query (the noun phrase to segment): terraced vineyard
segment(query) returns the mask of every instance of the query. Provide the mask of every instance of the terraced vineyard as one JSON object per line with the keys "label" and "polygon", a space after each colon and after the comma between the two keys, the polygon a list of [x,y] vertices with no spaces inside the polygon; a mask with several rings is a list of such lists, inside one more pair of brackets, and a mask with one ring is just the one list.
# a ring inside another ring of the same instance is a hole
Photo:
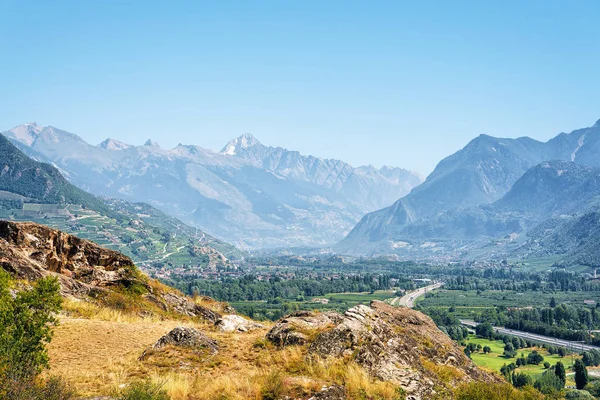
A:
{"label": "terraced vineyard", "polygon": [[196,273],[208,269],[219,269],[236,268],[235,262],[244,256],[239,250],[175,219],[143,203],[131,203],[114,199],[103,199],[119,218],[112,218],[102,215],[95,211],[71,204],[67,205],[26,203],[19,209],[0,210],[0,218],[41,223],[95,242],[101,245],[121,252],[131,257],[137,265],[156,276],[164,276],[173,272],[184,273]]}

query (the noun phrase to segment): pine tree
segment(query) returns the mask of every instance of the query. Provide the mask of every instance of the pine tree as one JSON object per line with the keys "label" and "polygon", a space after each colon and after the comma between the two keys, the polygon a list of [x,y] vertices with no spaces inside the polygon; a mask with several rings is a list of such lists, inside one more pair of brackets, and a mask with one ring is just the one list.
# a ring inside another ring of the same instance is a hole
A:
{"label": "pine tree", "polygon": [[581,390],[588,384],[589,380],[586,365],[579,359],[574,363],[575,380],[577,389]]}
{"label": "pine tree", "polygon": [[563,382],[563,386],[565,385],[566,381],[566,373],[565,368],[562,362],[560,361],[558,361],[555,366],[555,373],[559,379]]}

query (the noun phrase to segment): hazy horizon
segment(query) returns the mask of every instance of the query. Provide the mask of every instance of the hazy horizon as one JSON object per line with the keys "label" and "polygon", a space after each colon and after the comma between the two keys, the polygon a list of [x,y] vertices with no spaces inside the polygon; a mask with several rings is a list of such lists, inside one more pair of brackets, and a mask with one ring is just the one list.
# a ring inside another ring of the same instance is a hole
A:
{"label": "hazy horizon", "polygon": [[337,158],[354,165],[389,165],[414,170],[426,176],[442,158],[448,156],[482,133],[500,137],[528,136],[544,142],[559,133],[593,125],[600,117],[599,82],[596,71],[600,68],[600,56],[593,52],[600,38],[595,22],[600,6],[594,2],[510,2],[496,5],[465,1],[451,4],[383,2],[372,4],[334,1],[325,3],[233,2],[208,3],[110,2],[91,4],[68,1],[55,4],[33,1],[0,3],[0,11],[7,17],[0,29],[0,45],[5,60],[0,67],[0,82],[5,94],[0,101],[2,131],[30,121],[74,132],[93,145],[109,137],[133,144],[143,144],[148,138],[169,149],[182,142],[218,151],[231,139],[250,132],[265,145],[278,146],[324,158]]}

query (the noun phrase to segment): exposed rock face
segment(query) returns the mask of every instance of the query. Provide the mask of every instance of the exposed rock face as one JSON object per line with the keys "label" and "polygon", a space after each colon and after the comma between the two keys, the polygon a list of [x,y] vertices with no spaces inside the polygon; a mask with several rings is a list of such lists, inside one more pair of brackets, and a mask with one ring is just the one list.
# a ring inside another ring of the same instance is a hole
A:
{"label": "exposed rock face", "polygon": [[175,328],[167,334],[162,337],[149,349],[145,350],[139,358],[141,360],[145,359],[151,351],[161,349],[168,345],[190,348],[201,351],[202,350],[207,350],[214,355],[220,349],[217,341],[205,335],[201,332],[195,329],[181,326]]}
{"label": "exposed rock face", "polygon": [[215,322],[220,319],[221,315],[218,313],[210,309],[194,303],[187,298],[173,293],[166,293],[161,296],[168,308],[180,314],[181,314],[193,317],[197,316],[214,323]]}
{"label": "exposed rock face", "polygon": [[[81,297],[106,291],[116,287],[127,288],[133,285],[142,285],[147,292],[139,299],[148,301],[156,305],[163,311],[169,311],[191,317],[199,317],[214,323],[221,318],[221,314],[206,307],[199,305],[182,295],[168,291],[154,290],[148,283],[149,279],[138,271],[130,258],[118,252],[100,247],[94,243],[39,224],[31,223],[18,223],[0,220],[0,267],[18,278],[34,281],[46,276],[55,276],[60,280],[62,294]],[[232,308],[229,312],[235,312]]]}
{"label": "exposed rock face", "polygon": [[247,332],[256,329],[263,328],[264,326],[260,324],[253,321],[248,320],[240,316],[236,315],[224,315],[221,319],[217,320],[215,324],[220,331],[225,332]]}
{"label": "exposed rock face", "polygon": [[[311,331],[325,330],[316,335],[309,347],[309,353],[326,357],[342,358],[354,361],[374,377],[397,384],[407,392],[409,400],[429,399],[435,394],[447,389],[447,398],[453,397],[449,389],[460,382],[467,382],[473,380],[488,382],[501,381],[498,377],[479,370],[454,342],[439,330],[430,318],[419,312],[404,308],[396,308],[375,300],[370,306],[359,305],[350,309],[336,321],[323,315],[302,312],[283,319],[268,333],[267,338],[277,344],[300,344],[306,342]],[[297,329],[304,330],[298,335]],[[322,397],[336,399],[342,397]]]}
{"label": "exposed rock face", "polygon": [[57,276],[60,280],[63,293],[75,294],[79,293],[83,294],[88,293],[94,288],[104,288],[116,285],[127,287],[136,283],[142,283],[136,273],[132,260],[118,252],[103,248],[93,243],[42,225],[31,223],[18,223],[6,221],[0,221],[0,266],[5,270],[21,279],[36,280],[44,276],[53,275]]}
{"label": "exposed rock face", "polygon": [[305,344],[308,340],[308,333],[313,332],[338,323],[342,321],[343,317],[339,314],[334,312],[318,313],[307,311],[298,311],[281,320],[267,333],[267,339],[278,346],[295,345]]}

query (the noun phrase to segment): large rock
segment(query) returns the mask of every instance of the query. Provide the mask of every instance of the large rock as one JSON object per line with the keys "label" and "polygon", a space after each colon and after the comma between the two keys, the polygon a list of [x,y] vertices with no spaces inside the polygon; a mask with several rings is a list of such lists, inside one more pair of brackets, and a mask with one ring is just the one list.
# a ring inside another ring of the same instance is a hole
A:
{"label": "large rock", "polygon": [[264,325],[246,319],[240,316],[236,315],[226,315],[221,318],[217,320],[215,324],[218,329],[223,332],[247,332],[255,329],[259,329],[264,327]]}
{"label": "large rock", "polygon": [[152,351],[159,350],[169,345],[193,349],[199,351],[206,350],[213,354],[217,353],[219,349],[219,345],[217,341],[207,336],[201,332],[193,328],[180,326],[175,328],[167,334],[162,337],[150,348],[143,352],[139,359],[142,360],[146,358]]}
{"label": "large rock", "polygon": [[[403,388],[409,400],[424,400],[436,396],[440,398],[453,398],[452,389],[458,384],[471,381],[490,382],[502,382],[501,378],[478,369],[472,361],[465,356],[461,348],[439,329],[431,319],[422,313],[410,309],[393,307],[375,300],[370,306],[360,305],[351,308],[343,314],[300,311],[278,321],[267,335],[267,339],[279,346],[308,344],[308,357],[334,358],[356,363],[375,378],[395,384]],[[344,399],[346,395],[345,388],[334,385],[314,394],[311,399]]]}
{"label": "large rock", "polygon": [[[456,384],[473,380],[488,382],[499,381],[498,377],[481,371],[475,365],[449,337],[441,332],[430,318],[419,312],[405,308],[396,308],[375,300],[370,306],[359,305],[350,309],[345,313],[341,322],[334,327],[317,335],[314,341],[310,344],[309,353],[316,354],[326,357],[344,357],[353,360],[374,377],[397,384],[407,392],[409,400],[428,399],[444,388],[448,390]],[[442,380],[439,375],[442,370],[449,381]]]}
{"label": "large rock", "polygon": [[299,345],[307,343],[310,335],[318,330],[333,326],[342,320],[342,316],[335,312],[330,312],[322,313],[307,311],[298,311],[281,320],[276,323],[266,336],[268,340],[278,346]]}
{"label": "large rock", "polygon": [[137,272],[131,259],[121,253],[101,247],[93,243],[45,226],[33,223],[19,223],[0,220],[0,267],[19,278],[33,281],[48,275],[56,276],[60,281],[63,294],[86,294],[93,290],[117,286],[129,287],[135,284],[146,285]]}
{"label": "large rock", "polygon": [[193,317],[199,317],[214,323],[221,318],[221,314],[206,307],[196,304],[186,297],[172,293],[164,293],[161,297],[167,308],[177,313]]}

